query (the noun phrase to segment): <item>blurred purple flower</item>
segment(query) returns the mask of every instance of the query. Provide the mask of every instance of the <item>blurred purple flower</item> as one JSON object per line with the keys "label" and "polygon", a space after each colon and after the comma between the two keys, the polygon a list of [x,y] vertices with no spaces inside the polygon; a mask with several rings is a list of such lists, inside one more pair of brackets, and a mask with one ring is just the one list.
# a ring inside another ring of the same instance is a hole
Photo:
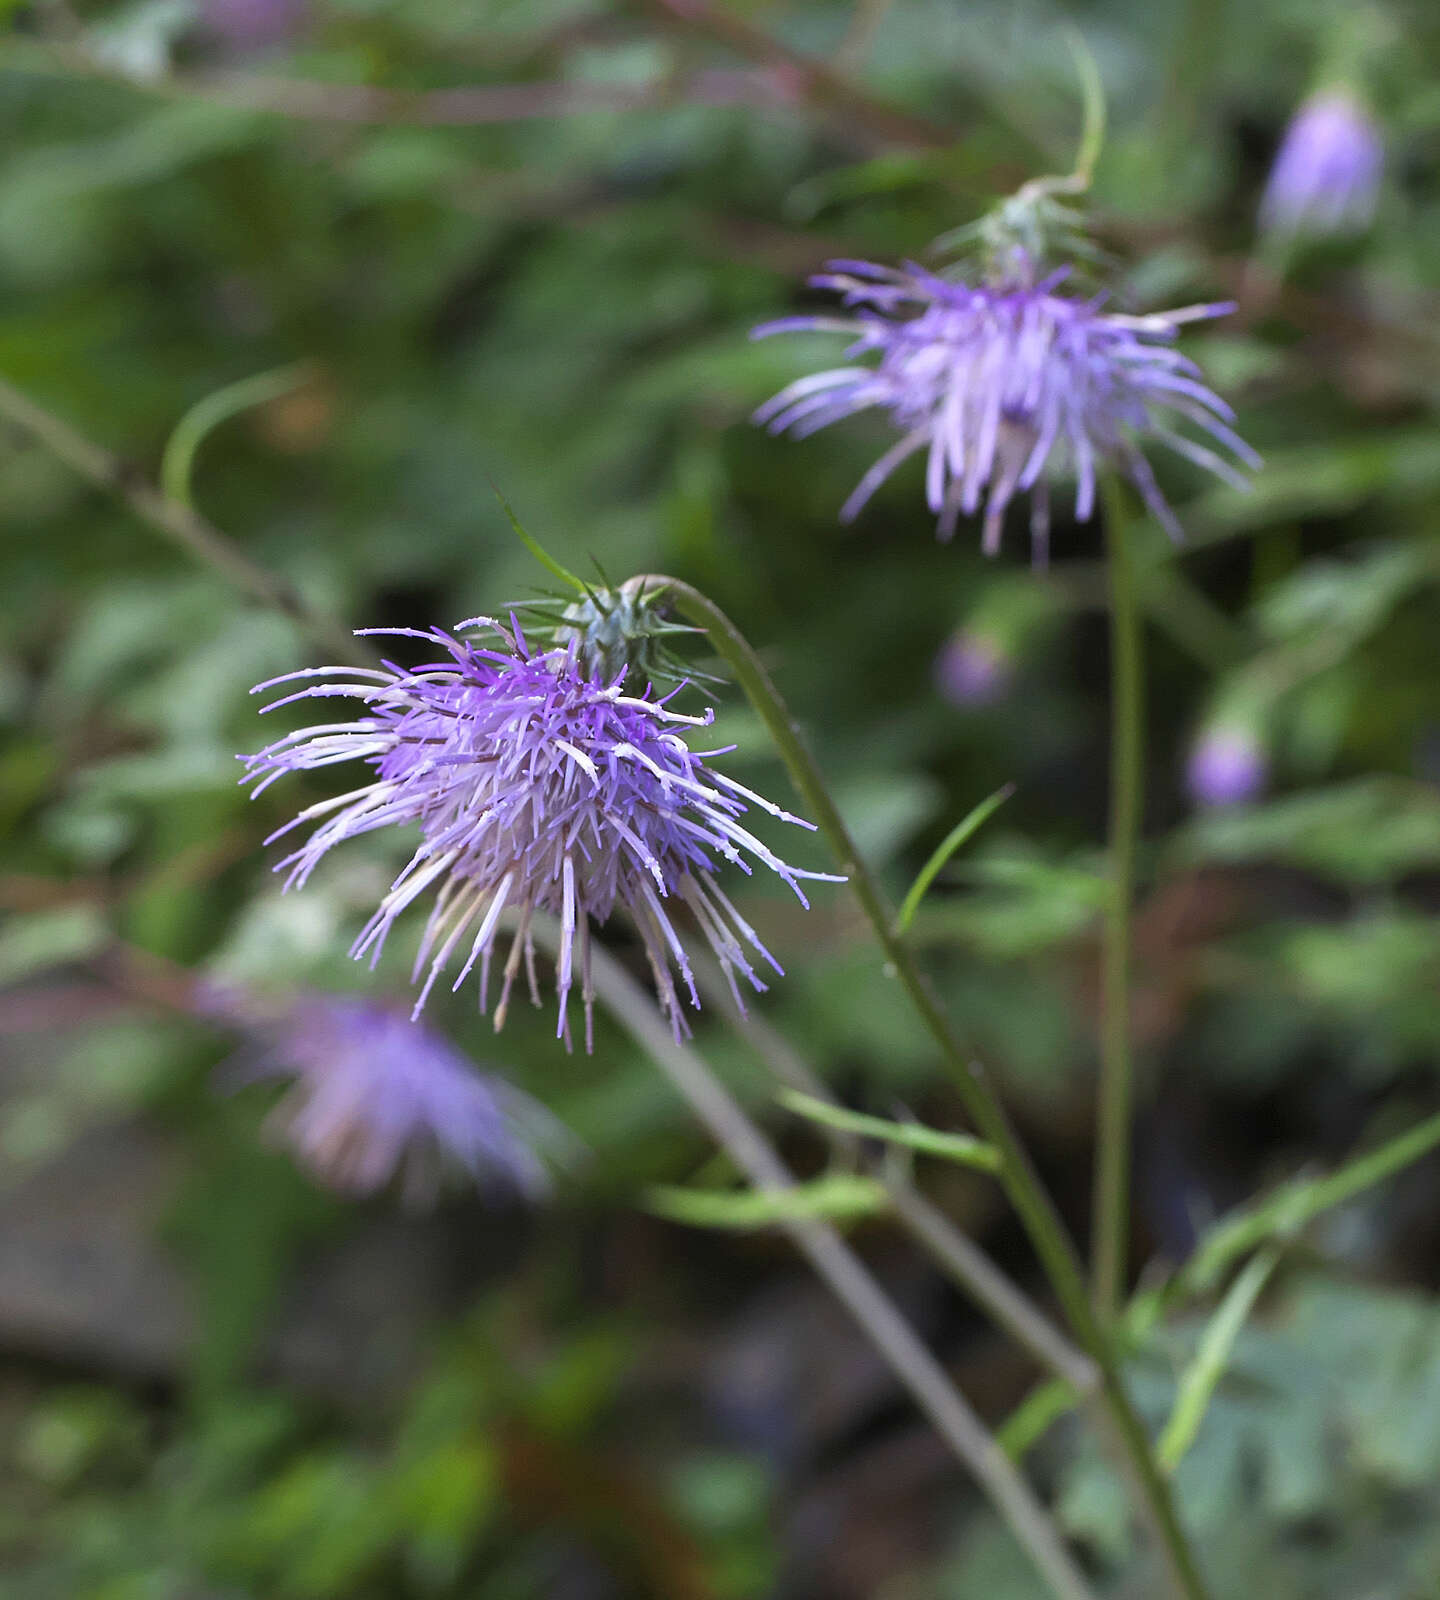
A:
{"label": "blurred purple flower", "polygon": [[201,23],[208,32],[237,55],[266,50],[288,41],[302,29],[308,18],[308,0],[203,0],[200,12]]}
{"label": "blurred purple flower", "polygon": [[1330,88],[1310,96],[1295,113],[1286,131],[1260,205],[1259,218],[1263,231],[1284,237],[1305,234],[1320,236],[1364,231],[1374,217],[1384,161],[1382,135],[1359,100],[1342,88]]}
{"label": "blurred purple flower", "polygon": [[242,1082],[285,1078],[292,1082],[266,1124],[319,1177],[337,1189],[353,1194],[373,1193],[399,1172],[407,1202],[431,1200],[446,1169],[460,1170],[480,1184],[497,1184],[532,1198],[546,1193],[550,1183],[541,1151],[558,1152],[572,1141],[545,1109],[498,1076],[481,1073],[444,1038],[389,1006],[356,999],[309,994],[276,1016],[245,997],[211,989],[199,1002],[203,1012],[246,1028],[264,1043],[261,1055],[230,1076]]}
{"label": "blurred purple flower", "polygon": [[1201,806],[1216,808],[1244,803],[1257,797],[1264,789],[1268,775],[1268,763],[1265,750],[1257,737],[1249,729],[1220,726],[1205,730],[1192,747],[1187,766],[1186,783],[1191,797]]}
{"label": "blurred purple flower", "polygon": [[407,671],[387,662],[382,670],[312,668],[260,685],[317,679],[264,709],[307,698],[350,697],[365,704],[365,716],[295,731],[245,760],[257,794],[283,775],[360,759],[375,771],[363,786],[309,807],[272,838],[314,818],[329,817],[275,870],[287,870],[287,887],[303,885],[324,855],[341,841],[397,824],[419,826],[421,842],[351,949],[374,964],[398,915],[434,885],[438,889],[411,979],[425,979],[413,1013],[417,1016],[463,937],[474,934],[452,988],[458,990],[478,961],[481,1005],[487,1006],[489,970],[501,913],[510,907],[518,916],[493,1017],[500,1028],[523,959],[533,1001],[540,1004],[530,929],[537,908],[560,918],[561,942],[557,963],[558,1033],[568,1040],[567,1005],[577,966],[590,1048],[593,1001],[589,950],[590,922],[603,923],[619,902],[640,931],[662,1005],[678,1037],[686,1030],[671,964],[699,1006],[686,949],[670,913],[675,900],[687,904],[740,1002],[737,974],[764,991],[746,949],[781,970],[715,879],[716,857],[751,871],[747,856],[770,868],[807,904],[798,880],[828,876],[791,868],[739,821],[752,804],[784,821],[810,827],[706,764],[717,751],[693,752],[680,729],[709,726],[714,713],[689,718],[660,701],[624,693],[623,676],[589,676],[577,665],[576,644],[533,654],[519,629],[481,617],[461,625],[494,636],[500,648],[485,648],[441,630],[380,629],[437,644],[444,657]]}
{"label": "blurred purple flower", "polygon": [[954,705],[962,707],[981,707],[993,704],[1005,696],[1013,676],[1013,662],[999,644],[989,636],[961,628],[954,631],[937,656],[935,664],[935,682],[942,696]]}
{"label": "blurred purple flower", "polygon": [[940,278],[910,263],[903,272],[864,262],[837,261],[810,283],[838,292],[855,317],[799,316],[760,326],[754,337],[801,329],[854,334],[848,356],[879,355],[876,365],[849,365],[810,375],[791,384],[758,410],[755,420],[800,438],[870,407],[883,410],[902,436],[864,476],[840,512],[850,521],[902,460],[922,450],[927,453],[926,495],[943,540],[952,537],[958,518],[984,509],[983,549],[997,551],[1005,509],[1017,492],[1032,494],[1031,531],[1037,561],[1046,558],[1050,522],[1049,477],[1065,469],[1076,479],[1075,517],[1084,522],[1093,514],[1098,471],[1110,466],[1128,475],[1157,519],[1178,539],[1179,529],[1137,441],[1155,439],[1227,481],[1243,488],[1247,482],[1231,463],[1206,444],[1175,431],[1172,419],[1188,420],[1249,467],[1259,461],[1228,425],[1234,414],[1201,380],[1198,367],[1171,347],[1181,324],[1228,313],[1229,305],[1200,305],[1138,317],[1105,312],[1102,298],[1078,299],[1056,293],[1063,271],[1035,283],[974,287]]}

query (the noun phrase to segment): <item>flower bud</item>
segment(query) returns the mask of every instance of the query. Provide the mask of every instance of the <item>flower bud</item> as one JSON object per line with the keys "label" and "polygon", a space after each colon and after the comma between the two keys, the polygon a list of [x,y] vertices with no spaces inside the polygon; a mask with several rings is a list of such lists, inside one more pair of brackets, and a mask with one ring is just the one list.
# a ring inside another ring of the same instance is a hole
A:
{"label": "flower bud", "polygon": [[1285,133],[1261,202],[1259,221],[1264,233],[1278,237],[1343,235],[1362,231],[1371,223],[1377,204],[1384,159],[1382,135],[1361,101],[1345,87],[1332,87],[1313,94],[1295,113]]}

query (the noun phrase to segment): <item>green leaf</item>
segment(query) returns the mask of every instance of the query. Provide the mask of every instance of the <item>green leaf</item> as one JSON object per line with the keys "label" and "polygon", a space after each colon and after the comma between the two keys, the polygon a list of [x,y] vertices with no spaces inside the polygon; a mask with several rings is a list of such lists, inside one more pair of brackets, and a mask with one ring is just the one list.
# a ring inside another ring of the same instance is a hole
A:
{"label": "green leaf", "polygon": [[1308,517],[1341,514],[1374,495],[1402,504],[1431,494],[1440,479],[1440,443],[1430,431],[1330,440],[1267,454],[1264,471],[1258,474],[1247,492],[1229,488],[1213,489],[1185,508],[1184,520],[1193,542],[1203,543],[1266,527],[1277,521],[1298,521]]}
{"label": "green leaf", "polygon": [[942,1132],[914,1122],[897,1122],[852,1111],[797,1091],[783,1091],[778,1097],[781,1104],[797,1114],[835,1129],[882,1140],[985,1171],[998,1172],[1002,1164],[1000,1153],[995,1147],[972,1136]]}
{"label": "green leaf", "polygon": [[896,931],[900,933],[907,931],[927,891],[945,864],[979,829],[998,808],[1015,793],[1015,785],[1010,783],[1003,786],[978,804],[950,831],[922,868],[904,899],[896,920]]}
{"label": "green leaf", "polygon": [[1324,1178],[1292,1181],[1259,1204],[1226,1218],[1210,1231],[1178,1275],[1175,1287],[1192,1294],[1206,1293],[1229,1265],[1272,1237],[1290,1237],[1316,1216],[1392,1176],[1440,1146],[1440,1114],[1436,1115]]}
{"label": "green leaf", "polygon": [[551,575],[583,594],[587,592],[587,585],[552,557],[522,525],[511,505],[496,484],[492,480],[491,487],[513,530],[529,552]]}
{"label": "green leaf", "polygon": [[1432,787],[1394,777],[1376,776],[1303,793],[1259,807],[1220,808],[1198,819],[1178,837],[1176,854],[1188,861],[1234,861],[1271,860],[1361,883],[1382,883],[1400,873],[1440,864],[1440,802]]}
{"label": "green leaf", "polygon": [[836,1173],[780,1191],[711,1191],[656,1185],[647,1192],[646,1206],[653,1214],[692,1226],[745,1231],[800,1220],[844,1221],[885,1212],[890,1199],[882,1183],[864,1176]]}
{"label": "green leaf", "polygon": [[185,412],[173,431],[163,453],[160,475],[161,488],[167,497],[187,505],[191,504],[190,488],[194,459],[200,445],[214,428],[241,411],[265,404],[298,387],[312,371],[309,363],[299,362],[266,371],[225,386],[206,396]]}
{"label": "green leaf", "polygon": [[46,969],[89,958],[102,950],[111,937],[108,923],[97,906],[90,904],[80,904],[16,916],[0,934],[0,984],[11,985]]}
{"label": "green leaf", "polygon": [[1194,1441],[1215,1389],[1224,1372],[1231,1350],[1263,1287],[1279,1261],[1281,1252],[1273,1248],[1258,1253],[1237,1277],[1206,1328],[1195,1357],[1182,1375],[1175,1404],[1158,1446],[1159,1461],[1166,1470],[1173,1472]]}
{"label": "green leaf", "polygon": [[1052,1379],[1036,1385],[996,1433],[997,1442],[1016,1462],[1021,1461],[1053,1424],[1078,1404],[1078,1396],[1072,1385],[1062,1379]]}

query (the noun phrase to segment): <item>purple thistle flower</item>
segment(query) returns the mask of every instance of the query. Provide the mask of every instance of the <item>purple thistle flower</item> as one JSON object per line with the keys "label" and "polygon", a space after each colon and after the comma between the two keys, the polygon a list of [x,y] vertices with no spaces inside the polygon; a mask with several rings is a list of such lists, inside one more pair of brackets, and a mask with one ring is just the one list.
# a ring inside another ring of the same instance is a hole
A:
{"label": "purple thistle flower", "polygon": [[304,27],[308,8],[307,0],[202,0],[200,19],[206,30],[236,54],[254,53],[286,42]]}
{"label": "purple thistle flower", "polygon": [[955,630],[937,655],[934,668],[936,686],[944,698],[956,707],[971,708],[992,705],[1004,697],[1011,684],[1014,672],[1014,662],[1002,645],[991,636],[962,627]]}
{"label": "purple thistle flower", "polygon": [[717,857],[751,872],[749,857],[770,868],[806,903],[799,879],[833,877],[789,867],[740,822],[751,805],[801,827],[806,824],[706,764],[718,751],[692,752],[680,729],[709,726],[714,714],[682,716],[667,703],[624,693],[624,674],[591,677],[578,665],[576,643],[534,654],[516,625],[481,617],[460,625],[497,635],[500,648],[490,650],[441,630],[383,629],[438,645],[444,657],[410,670],[386,662],[383,669],[313,668],[261,684],[320,679],[264,708],[268,711],[295,700],[339,696],[361,700],[367,713],[352,720],[298,730],[245,760],[257,794],[284,774],[359,759],[374,770],[370,782],[305,810],[273,838],[302,823],[325,817],[300,848],[279,863],[289,887],[303,885],[326,852],[345,839],[397,824],[419,826],[421,842],[351,949],[375,962],[398,915],[434,885],[438,889],[411,979],[424,979],[414,1016],[464,938],[470,943],[451,988],[458,990],[478,962],[481,1006],[487,1007],[490,967],[502,911],[517,917],[493,1017],[499,1030],[523,959],[533,1002],[540,1004],[530,929],[537,908],[560,919],[557,1032],[568,1041],[567,1004],[578,967],[589,1049],[593,1038],[589,922],[603,923],[620,903],[640,931],[661,1003],[679,1038],[686,1030],[671,964],[695,1007],[699,1002],[685,948],[671,913],[676,900],[688,906],[740,1002],[737,974],[764,992],[746,948],[779,973],[779,966],[715,879]]}
{"label": "purple thistle flower", "polygon": [[1245,803],[1257,797],[1264,789],[1268,775],[1268,764],[1264,747],[1254,733],[1243,727],[1216,726],[1203,732],[1192,747],[1186,770],[1186,785],[1193,799],[1201,806],[1215,808]]}
{"label": "purple thistle flower", "polygon": [[445,1168],[459,1169],[477,1182],[495,1182],[533,1199],[547,1192],[550,1180],[540,1150],[559,1151],[571,1138],[536,1101],[493,1074],[482,1074],[441,1036],[389,1006],[356,999],[308,994],[276,1016],[249,999],[212,991],[200,1003],[205,1013],[248,1028],[264,1042],[263,1053],[231,1076],[241,1082],[290,1078],[292,1084],[275,1108],[266,1127],[326,1183],[349,1194],[368,1194],[401,1172],[405,1197],[410,1204],[432,1200]]}
{"label": "purple thistle flower", "polygon": [[1376,209],[1385,153],[1380,132],[1359,100],[1344,88],[1333,87],[1315,93],[1301,105],[1288,125],[1261,201],[1258,221],[1268,234],[1287,237],[1303,234],[1319,236],[1361,232],[1370,224]]}
{"label": "purple thistle flower", "polygon": [[837,261],[810,283],[839,292],[854,317],[799,316],[758,327],[753,336],[803,329],[854,334],[848,356],[879,355],[877,365],[855,364],[816,373],[792,383],[758,410],[754,420],[801,438],[870,407],[885,411],[902,436],[863,477],[840,513],[849,522],[902,460],[923,450],[927,455],[926,491],[942,540],[952,537],[959,516],[984,509],[983,549],[990,555],[998,549],[1005,509],[1017,492],[1032,494],[1031,533],[1037,560],[1045,560],[1050,525],[1049,478],[1064,467],[1076,478],[1075,517],[1086,522],[1094,510],[1098,469],[1109,465],[1129,475],[1152,513],[1178,541],[1181,532],[1136,441],[1153,438],[1227,481],[1245,488],[1246,480],[1223,455],[1174,429],[1173,420],[1189,421],[1249,467],[1259,460],[1229,426],[1232,410],[1201,382],[1199,368],[1172,347],[1181,324],[1228,313],[1230,305],[1200,305],[1138,317],[1106,312],[1101,298],[1079,299],[1056,293],[1063,271],[1035,283],[973,287],[938,277],[910,263],[903,272],[864,262]]}

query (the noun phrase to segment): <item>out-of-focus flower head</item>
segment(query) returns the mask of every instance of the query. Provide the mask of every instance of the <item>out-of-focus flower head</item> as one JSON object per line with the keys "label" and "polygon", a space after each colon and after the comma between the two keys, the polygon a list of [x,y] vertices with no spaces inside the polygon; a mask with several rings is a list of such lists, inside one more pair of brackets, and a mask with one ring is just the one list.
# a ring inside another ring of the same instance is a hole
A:
{"label": "out-of-focus flower head", "polygon": [[309,0],[201,0],[200,18],[203,28],[235,55],[242,55],[266,51],[288,42],[303,30],[308,20]]}
{"label": "out-of-focus flower head", "polygon": [[309,821],[319,822],[304,844],[279,863],[289,886],[301,886],[330,849],[345,840],[395,825],[418,827],[420,844],[351,948],[374,961],[400,913],[430,890],[436,894],[412,975],[422,986],[413,1014],[418,1016],[435,981],[458,955],[457,991],[478,963],[481,1006],[485,1006],[502,912],[516,918],[493,1018],[500,1028],[521,963],[539,1004],[530,924],[537,910],[555,915],[561,926],[557,965],[558,1033],[568,1040],[567,1007],[577,973],[591,1045],[590,923],[603,923],[619,904],[641,934],[661,1003],[678,1037],[686,1031],[674,971],[696,1007],[699,1001],[674,908],[686,905],[741,1003],[737,977],[764,991],[750,956],[781,969],[717,881],[720,860],[750,872],[752,860],[767,866],[807,904],[799,880],[827,876],[790,867],[741,821],[751,808],[809,827],[708,764],[720,751],[692,751],[686,737],[714,720],[671,710],[670,699],[627,693],[626,677],[585,670],[578,658],[578,641],[535,652],[515,623],[479,617],[459,626],[493,640],[495,648],[440,630],[373,629],[438,646],[439,658],[413,668],[311,668],[258,686],[305,682],[265,708],[331,696],[361,701],[363,716],[295,731],[245,760],[257,794],[287,773],[360,760],[372,773],[362,786],[307,808],[273,838]]}
{"label": "out-of-focus flower head", "polygon": [[1045,583],[1037,583],[1031,574],[1006,571],[987,575],[934,659],[933,680],[942,697],[961,709],[977,709],[997,704],[1010,694],[1022,663],[1031,657],[1040,639],[1063,612],[1064,602],[1058,590]]}
{"label": "out-of-focus flower head", "polygon": [[208,985],[197,998],[197,1010],[245,1030],[259,1046],[226,1075],[232,1083],[287,1079],[289,1086],[271,1114],[267,1128],[325,1183],[351,1195],[374,1192],[398,1175],[405,1199],[412,1204],[432,1201],[447,1170],[462,1173],[478,1184],[537,1198],[550,1188],[545,1157],[560,1155],[574,1141],[547,1110],[500,1077],[479,1071],[440,1035],[387,1005],[354,998],[306,994],[280,1009],[233,990]]}
{"label": "out-of-focus flower head", "polygon": [[[1098,473],[1113,469],[1130,478],[1153,515],[1178,540],[1182,534],[1140,446],[1157,441],[1239,488],[1248,482],[1229,457],[1253,468],[1259,460],[1232,429],[1233,412],[1203,383],[1201,372],[1173,346],[1182,325],[1224,314],[1232,307],[1212,303],[1134,317],[1107,310],[1103,297],[1064,294],[1065,268],[1037,278],[1023,258],[1009,262],[1005,280],[973,285],[940,277],[912,263],[901,271],[862,261],[836,261],[811,284],[838,293],[853,316],[798,316],[762,325],[755,337],[802,329],[849,334],[849,364],[798,379],[760,408],[755,420],[799,438],[872,407],[884,413],[901,437],[865,474],[840,513],[850,521],[901,462],[917,453],[926,457],[926,496],[943,540],[952,537],[960,515],[984,514],[983,549],[998,551],[1005,509],[1017,494],[1031,495],[1031,535],[1037,562],[1048,551],[1051,480],[1064,473],[1074,477],[1076,520],[1087,521],[1094,511]],[[1179,431],[1187,422],[1201,437]]]}
{"label": "out-of-focus flower head", "polygon": [[1200,806],[1214,808],[1243,804],[1258,797],[1264,791],[1269,771],[1267,752],[1258,734],[1249,725],[1218,722],[1203,730],[1193,744],[1187,761],[1186,786],[1193,800]]}
{"label": "out-of-focus flower head", "polygon": [[1299,107],[1287,128],[1261,200],[1259,218],[1262,230],[1275,237],[1328,236],[1361,232],[1370,225],[1376,209],[1384,161],[1382,134],[1360,99],[1345,87],[1333,86],[1316,92]]}
{"label": "out-of-focus flower head", "polygon": [[935,682],[942,696],[955,706],[970,709],[993,705],[1005,696],[1013,679],[1015,662],[995,637],[962,626],[954,630],[935,658]]}

